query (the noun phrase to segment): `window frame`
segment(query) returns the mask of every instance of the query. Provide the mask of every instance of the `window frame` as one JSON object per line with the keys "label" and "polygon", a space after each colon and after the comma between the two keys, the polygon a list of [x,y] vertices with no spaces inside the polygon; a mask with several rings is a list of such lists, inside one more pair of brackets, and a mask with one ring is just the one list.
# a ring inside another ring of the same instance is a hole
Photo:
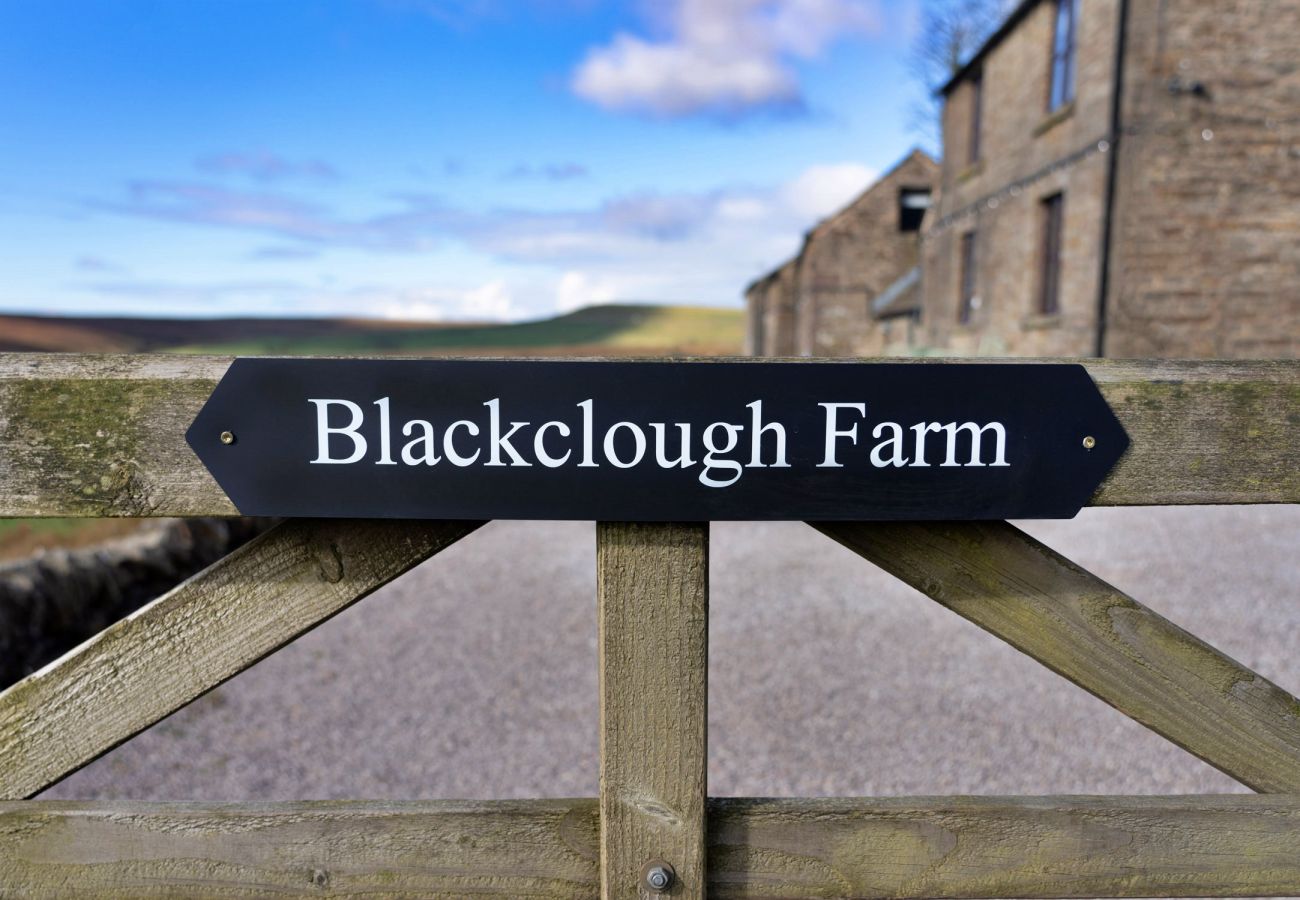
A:
{"label": "window frame", "polygon": [[976,306],[975,301],[977,294],[976,284],[977,254],[977,229],[971,229],[961,234],[959,243],[958,300],[958,325],[967,326],[971,324]]}
{"label": "window frame", "polygon": [[[924,217],[930,208],[933,200],[933,190],[929,187],[920,187],[904,186],[899,188],[898,195],[898,229],[900,233],[920,232]],[[909,218],[908,211],[919,210],[915,227],[907,227]],[[924,195],[925,201],[923,205],[914,204],[908,205],[908,197],[918,197]]]}
{"label": "window frame", "polygon": [[[1049,62],[1046,105],[1047,113],[1056,112],[1073,102],[1076,96],[1078,41],[1079,0],[1055,0],[1049,52]],[[1064,34],[1062,27],[1064,21]]]}
{"label": "window frame", "polygon": [[1036,302],[1037,313],[1044,317],[1055,317],[1061,315],[1061,273],[1062,269],[1065,202],[1065,191],[1058,191],[1039,199],[1040,234],[1038,274],[1039,280]]}

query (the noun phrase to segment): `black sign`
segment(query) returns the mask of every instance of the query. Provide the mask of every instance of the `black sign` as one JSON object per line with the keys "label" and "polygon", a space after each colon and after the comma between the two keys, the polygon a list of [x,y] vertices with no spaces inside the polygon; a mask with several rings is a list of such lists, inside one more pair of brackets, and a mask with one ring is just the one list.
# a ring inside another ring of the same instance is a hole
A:
{"label": "black sign", "polygon": [[632,520],[798,519],[827,520],[1062,518],[1075,515],[1125,450],[1129,439],[1080,365],[900,363],[718,363],[246,359],[234,362],[186,434],[190,445],[243,514],[268,516]]}

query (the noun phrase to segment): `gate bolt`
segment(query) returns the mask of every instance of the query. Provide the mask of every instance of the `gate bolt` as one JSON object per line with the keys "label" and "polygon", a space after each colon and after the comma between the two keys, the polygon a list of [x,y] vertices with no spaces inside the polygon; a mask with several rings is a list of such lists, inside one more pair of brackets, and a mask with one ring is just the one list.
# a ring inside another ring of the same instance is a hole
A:
{"label": "gate bolt", "polygon": [[642,872],[642,877],[645,887],[654,892],[661,893],[668,891],[671,887],[675,879],[675,872],[672,866],[666,862],[655,860],[646,864]]}

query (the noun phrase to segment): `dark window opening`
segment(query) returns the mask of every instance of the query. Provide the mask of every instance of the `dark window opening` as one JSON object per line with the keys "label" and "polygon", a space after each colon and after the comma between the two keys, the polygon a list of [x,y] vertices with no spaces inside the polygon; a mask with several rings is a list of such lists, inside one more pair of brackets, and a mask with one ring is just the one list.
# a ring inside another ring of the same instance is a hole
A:
{"label": "dark window opening", "polygon": [[899,230],[903,232],[914,232],[920,229],[925,214],[931,203],[931,191],[927,188],[904,188],[900,191],[899,200]]}
{"label": "dark window opening", "polygon": [[1048,102],[1048,111],[1053,111],[1072,101],[1075,95],[1078,0],[1056,0],[1056,12],[1053,39],[1050,88]]}
{"label": "dark window opening", "polygon": [[981,155],[981,143],[983,92],[983,73],[976,73],[971,80],[971,108],[970,131],[968,142],[968,163],[972,164],[978,161]]}
{"label": "dark window opening", "polygon": [[960,299],[958,315],[959,324],[970,324],[973,312],[977,305],[975,290],[975,265],[976,233],[973,231],[962,234],[960,250]]}
{"label": "dark window opening", "polygon": [[1060,285],[1061,251],[1063,224],[1063,194],[1058,193],[1041,201],[1042,233],[1039,302],[1039,312],[1044,315],[1057,315],[1060,310]]}

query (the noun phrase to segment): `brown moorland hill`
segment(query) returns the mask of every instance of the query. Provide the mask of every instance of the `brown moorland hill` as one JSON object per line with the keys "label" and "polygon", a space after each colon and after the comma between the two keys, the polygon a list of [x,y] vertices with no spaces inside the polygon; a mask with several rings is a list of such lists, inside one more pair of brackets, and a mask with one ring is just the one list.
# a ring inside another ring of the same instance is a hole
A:
{"label": "brown moorland hill", "polygon": [[737,309],[626,303],[587,307],[549,318],[507,323],[423,322],[352,318],[259,318],[189,319],[0,315],[0,351],[129,352],[172,352],[232,355],[301,355],[572,356],[729,356],[739,354],[743,341],[743,314]]}
{"label": "brown moorland hill", "polygon": [[469,327],[480,323],[447,324],[358,318],[267,318],[253,317],[205,319],[109,317],[63,317],[28,315],[0,315],[0,351],[71,352],[139,352],[162,351],[193,344],[221,344],[272,339],[294,340],[346,336],[365,333]]}

